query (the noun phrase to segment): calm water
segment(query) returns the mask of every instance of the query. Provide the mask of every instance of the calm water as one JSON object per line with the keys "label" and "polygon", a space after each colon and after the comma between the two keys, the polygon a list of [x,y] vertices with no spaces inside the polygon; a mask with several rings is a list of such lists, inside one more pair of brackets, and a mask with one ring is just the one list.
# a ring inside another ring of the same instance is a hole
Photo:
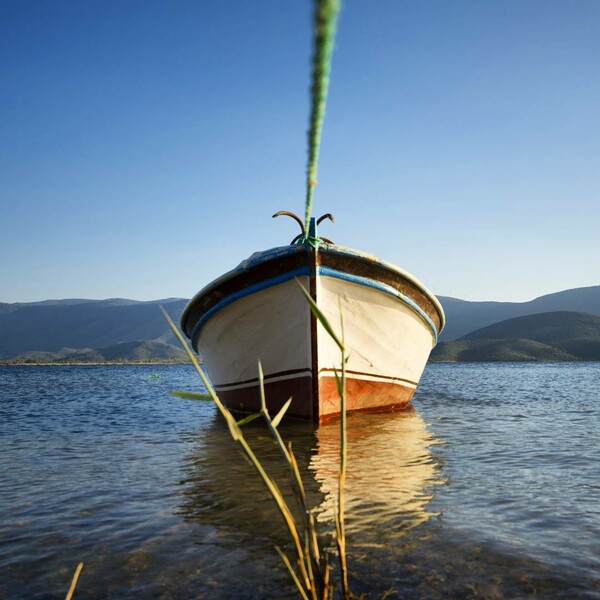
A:
{"label": "calm water", "polygon": [[[272,545],[287,543],[279,518],[253,472],[238,453],[211,405],[170,397],[169,390],[197,388],[195,373],[186,366],[0,367],[0,598],[63,598],[78,560],[86,563],[78,585],[76,598],[292,598],[294,593]],[[349,562],[353,588],[375,598],[391,587],[396,598],[600,598],[600,363],[575,364],[429,365],[415,399],[415,411],[390,415],[354,416],[349,419],[348,532]],[[292,440],[327,544],[336,484],[338,423],[315,428],[296,422],[282,426],[284,437]],[[247,433],[272,473],[285,483],[287,474],[263,428],[250,426]]]}

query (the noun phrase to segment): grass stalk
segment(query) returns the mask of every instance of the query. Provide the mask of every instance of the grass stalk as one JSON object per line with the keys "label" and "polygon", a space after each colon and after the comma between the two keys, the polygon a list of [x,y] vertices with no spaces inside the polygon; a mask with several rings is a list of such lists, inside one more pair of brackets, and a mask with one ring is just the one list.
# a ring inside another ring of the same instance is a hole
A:
{"label": "grass stalk", "polygon": [[341,384],[339,392],[340,398],[340,408],[341,412],[340,421],[340,462],[338,504],[338,516],[339,526],[338,547],[340,566],[342,593],[344,598],[351,598],[352,594],[348,585],[348,579],[346,553],[345,520],[345,491],[347,460],[347,417],[346,402],[347,398],[346,393],[346,368],[347,358],[345,350],[345,333],[340,299],[338,299],[341,335]]}
{"label": "grass stalk", "polygon": [[342,359],[341,390],[340,394],[341,404],[340,431],[340,463],[338,497],[338,514],[337,518],[339,525],[339,532],[337,537],[342,593],[344,599],[352,597],[348,584],[346,553],[345,520],[345,490],[347,459],[347,442],[346,419],[346,359],[345,354],[342,350]]}
{"label": "grass stalk", "polygon": [[300,594],[304,600],[309,600],[309,598],[304,590],[302,585],[288,558],[282,550],[277,546],[275,546],[276,550],[280,556],[287,568]]}
{"label": "grass stalk", "polygon": [[296,551],[298,568],[305,585],[310,589],[310,581],[305,567],[304,552],[293,515],[277,486],[268,475],[260,462],[248,444],[239,426],[230,411],[223,405],[206,376],[201,369],[195,357],[165,309],[161,306],[161,310],[174,334],[179,340],[199,375],[209,394],[227,423],[232,437],[241,447],[243,451],[261,478],[268,490],[285,522]]}
{"label": "grass stalk", "polygon": [[83,568],[84,564],[82,561],[77,566],[77,567],[73,576],[70,587],[64,600],[71,600],[76,587],[79,576]]}
{"label": "grass stalk", "polygon": [[[277,546],[276,549],[288,570],[301,597],[306,600],[328,600],[333,597],[334,587],[330,581],[331,570],[328,555],[320,552],[314,515],[309,507],[301,474],[291,444],[286,446],[277,428],[291,403],[291,398],[285,403],[276,416],[272,418],[267,407],[264,384],[264,374],[260,360],[258,364],[260,399],[260,412],[237,421],[220,400],[181,334],[162,306],[162,311],[171,329],[183,347],[208,391],[208,395],[183,392],[175,393],[180,397],[196,400],[212,399],[226,422],[233,440],[238,444],[263,481],[283,518],[294,546],[296,557],[296,571],[287,555]],[[340,583],[343,600],[354,599],[348,583],[345,530],[345,487],[347,458],[346,413],[346,368],[347,358],[345,348],[343,320],[341,320],[341,336],[337,335],[332,326],[305,288],[298,282],[311,310],[338,347],[341,355],[341,375],[336,369],[335,374],[340,400],[340,462],[338,500],[334,516],[340,573]],[[292,487],[303,516],[303,536],[301,536],[294,516],[277,485],[267,473],[245,439],[241,426],[261,415],[289,468]]]}
{"label": "grass stalk", "polygon": [[348,582],[346,551],[345,522],[345,490],[347,455],[347,447],[346,366],[348,358],[346,354],[344,325],[341,307],[341,301],[339,301],[340,327],[340,335],[336,334],[331,324],[304,286],[296,278],[296,280],[309,304],[311,310],[324,329],[340,349],[341,359],[341,376],[335,371],[336,382],[340,400],[340,467],[338,485],[338,501],[335,513],[336,538],[338,549],[338,555],[342,592],[342,597],[346,600],[353,598]]}

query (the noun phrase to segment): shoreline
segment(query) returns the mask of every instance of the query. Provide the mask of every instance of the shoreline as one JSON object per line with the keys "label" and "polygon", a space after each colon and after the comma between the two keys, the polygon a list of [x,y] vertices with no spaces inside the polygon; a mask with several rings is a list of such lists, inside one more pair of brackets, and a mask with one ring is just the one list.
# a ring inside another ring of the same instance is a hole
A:
{"label": "shoreline", "polygon": [[[186,364],[191,365],[190,361],[131,361],[79,362],[16,362],[0,361],[0,366],[18,367],[57,366],[130,366],[136,365],[141,366],[184,365]],[[426,364],[443,364],[447,365],[462,364],[499,364],[522,363],[532,364],[571,363],[595,363],[600,361],[578,359],[580,360],[507,360],[485,361],[454,361],[448,360],[442,361],[438,360],[430,361]]]}
{"label": "shoreline", "polygon": [[0,366],[25,366],[29,367],[44,366],[120,366],[143,365],[171,365],[192,364],[188,361],[121,361],[75,362],[6,362],[0,361]]}

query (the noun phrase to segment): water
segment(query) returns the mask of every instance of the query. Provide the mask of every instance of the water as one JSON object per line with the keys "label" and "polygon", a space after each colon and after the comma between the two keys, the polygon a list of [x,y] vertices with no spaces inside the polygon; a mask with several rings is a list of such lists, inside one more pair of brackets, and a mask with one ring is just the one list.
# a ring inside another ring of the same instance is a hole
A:
{"label": "water", "polygon": [[[65,366],[57,367],[0,367],[0,598],[63,599],[78,561],[86,563],[77,588],[76,598],[294,598],[293,590],[272,545],[288,543],[278,516],[252,470],[234,446],[211,404],[178,399],[168,394],[170,390],[197,388],[196,375],[188,366]],[[349,467],[347,493],[349,565],[353,589],[374,598],[393,588],[392,598],[600,598],[600,363],[429,365],[415,399],[415,411],[388,415],[357,415],[349,418]],[[325,543],[330,545],[339,435],[337,422],[314,429],[306,423],[283,424],[283,436],[293,442]],[[249,425],[246,433],[271,472],[285,485],[285,470],[263,427]]]}

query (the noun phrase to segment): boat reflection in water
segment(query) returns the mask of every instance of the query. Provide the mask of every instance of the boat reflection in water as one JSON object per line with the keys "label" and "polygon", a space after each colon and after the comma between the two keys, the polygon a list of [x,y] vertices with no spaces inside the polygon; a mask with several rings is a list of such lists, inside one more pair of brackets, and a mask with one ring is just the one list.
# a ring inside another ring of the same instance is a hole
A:
{"label": "boat reflection in water", "polygon": [[[194,451],[186,457],[182,477],[182,499],[178,511],[186,520],[196,525],[209,526],[209,531],[203,527],[199,530],[201,538],[208,533],[212,544],[218,546],[230,546],[232,542],[241,544],[248,548],[266,541],[271,550],[274,543],[285,544],[287,540],[285,526],[261,479],[231,438],[229,431],[220,415],[215,414],[211,423],[203,427],[193,439]],[[295,508],[296,504],[292,493],[288,491],[289,471],[266,427],[260,419],[244,426],[243,431],[248,442],[271,477],[276,480],[291,507]],[[312,449],[314,445],[314,426],[307,422],[284,422],[279,426],[285,441],[291,441],[302,473],[306,475]],[[304,477],[311,507],[318,505],[324,500],[313,477]],[[206,543],[203,538],[199,543]]]}
{"label": "boat reflection in water", "polygon": [[[434,494],[434,486],[442,482],[438,463],[430,448],[438,442],[428,430],[425,423],[415,409],[386,415],[368,414],[355,414],[348,418],[347,439],[347,470],[345,494],[346,516],[346,532],[359,534],[364,543],[369,543],[369,532],[373,533],[373,541],[379,539],[382,528],[392,535],[401,534],[426,521],[433,515],[426,508]],[[333,511],[337,503],[340,429],[338,422],[321,425],[316,431],[316,452],[311,459],[310,468],[325,497],[318,509],[319,521],[327,521],[333,518]]]}
{"label": "boat reflection in water", "polygon": [[[346,528],[355,544],[389,543],[432,516],[426,508],[433,496],[435,486],[442,482],[439,465],[431,450],[436,441],[417,412],[413,410],[388,414],[354,414],[347,419],[348,459],[346,493]],[[278,526],[280,518],[261,481],[230,440],[227,429],[219,422],[204,430],[196,450],[187,460],[181,513],[189,520],[216,528],[212,535],[213,543],[226,545],[231,541],[285,543],[285,528]],[[282,437],[287,441],[291,441],[304,479],[310,505],[315,507],[322,534],[333,529],[333,508],[337,500],[340,428],[339,421],[335,420],[315,428],[311,424],[284,422],[281,426]],[[276,479],[282,490],[287,490],[288,470],[265,427],[248,425],[245,429],[246,436],[268,472]],[[295,500],[289,494],[290,506],[295,506]]]}

